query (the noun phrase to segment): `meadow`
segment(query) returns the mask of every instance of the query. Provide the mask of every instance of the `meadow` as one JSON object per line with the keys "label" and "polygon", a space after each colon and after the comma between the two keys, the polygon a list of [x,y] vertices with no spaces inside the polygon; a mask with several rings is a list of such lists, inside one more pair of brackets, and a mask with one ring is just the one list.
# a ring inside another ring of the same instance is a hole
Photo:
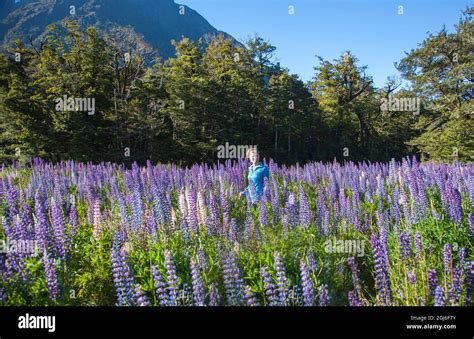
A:
{"label": "meadow", "polygon": [[93,164],[70,161],[51,163],[35,158],[28,164],[3,165],[0,169],[1,248],[0,259],[0,305],[234,306],[393,306],[410,305],[445,306],[474,304],[474,163],[421,163],[409,158],[385,163],[309,163],[303,166],[287,166],[269,162],[270,174],[261,201],[255,204],[238,195],[244,188],[248,162],[230,161],[213,165],[199,164],[186,168],[170,164],[133,164],[130,168],[112,163]]}

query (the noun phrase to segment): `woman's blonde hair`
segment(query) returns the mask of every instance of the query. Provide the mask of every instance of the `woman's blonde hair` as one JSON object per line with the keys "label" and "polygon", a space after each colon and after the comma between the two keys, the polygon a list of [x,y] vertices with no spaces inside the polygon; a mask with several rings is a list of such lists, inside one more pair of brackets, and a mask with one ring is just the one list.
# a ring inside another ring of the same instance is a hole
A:
{"label": "woman's blonde hair", "polygon": [[251,147],[247,149],[246,156],[247,159],[249,159],[251,155],[252,154],[256,154],[259,159],[259,155],[256,145],[255,147]]}

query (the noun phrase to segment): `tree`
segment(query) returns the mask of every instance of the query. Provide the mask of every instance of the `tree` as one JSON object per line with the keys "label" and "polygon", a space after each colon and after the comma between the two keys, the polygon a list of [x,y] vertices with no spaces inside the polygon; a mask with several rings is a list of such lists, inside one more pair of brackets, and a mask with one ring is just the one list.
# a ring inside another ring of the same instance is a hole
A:
{"label": "tree", "polygon": [[474,6],[463,12],[463,16],[453,33],[448,33],[446,28],[435,34],[430,34],[417,49],[413,50],[402,59],[398,67],[403,76],[412,83],[411,93],[421,98],[425,108],[415,125],[420,134],[408,143],[417,147],[425,158],[442,161],[457,159],[467,161],[471,160],[474,155],[474,142],[472,136],[474,132],[473,115],[474,109],[473,105],[474,59],[474,25],[472,18]]}

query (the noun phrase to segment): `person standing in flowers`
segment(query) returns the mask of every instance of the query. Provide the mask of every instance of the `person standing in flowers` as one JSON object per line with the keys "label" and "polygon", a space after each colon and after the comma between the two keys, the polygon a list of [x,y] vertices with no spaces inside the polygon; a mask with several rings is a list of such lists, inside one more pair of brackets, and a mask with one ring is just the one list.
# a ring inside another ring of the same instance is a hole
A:
{"label": "person standing in flowers", "polygon": [[247,179],[249,184],[248,185],[243,192],[240,193],[241,196],[248,196],[253,204],[254,204],[259,200],[263,193],[264,183],[264,178],[269,179],[269,168],[260,161],[259,154],[256,148],[250,148],[247,152],[247,157],[251,164],[249,168]]}

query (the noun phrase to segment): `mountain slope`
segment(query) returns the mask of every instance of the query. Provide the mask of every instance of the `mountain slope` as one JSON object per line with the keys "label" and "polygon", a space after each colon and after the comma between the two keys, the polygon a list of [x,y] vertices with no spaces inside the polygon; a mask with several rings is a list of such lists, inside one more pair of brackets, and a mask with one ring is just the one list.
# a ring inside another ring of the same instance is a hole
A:
{"label": "mountain slope", "polygon": [[[99,31],[131,40],[141,40],[158,52],[165,59],[174,55],[174,48],[170,43],[172,39],[177,40],[184,36],[196,41],[207,36],[211,36],[221,33],[228,35],[219,31],[211,25],[197,12],[186,6],[182,8],[172,0],[20,0],[17,5],[14,0],[0,0],[0,42],[8,43],[19,37],[27,42],[30,37],[34,40],[38,39],[44,31],[47,25],[57,23],[66,18],[77,19],[85,27],[91,25],[96,26]],[[76,14],[70,15],[70,6],[75,6]],[[184,15],[179,11],[184,9]]]}

